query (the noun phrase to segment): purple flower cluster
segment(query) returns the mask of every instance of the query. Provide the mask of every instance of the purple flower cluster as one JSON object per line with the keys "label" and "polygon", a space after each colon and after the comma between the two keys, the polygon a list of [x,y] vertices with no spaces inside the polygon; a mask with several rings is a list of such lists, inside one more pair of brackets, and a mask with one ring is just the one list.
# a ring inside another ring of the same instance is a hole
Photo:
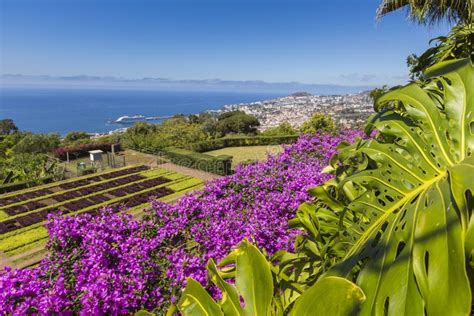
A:
{"label": "purple flower cluster", "polygon": [[221,259],[244,238],[252,239],[270,254],[280,249],[291,250],[296,232],[289,229],[287,223],[294,215],[299,205],[311,198],[305,191],[327,180],[331,177],[321,173],[341,140],[352,140],[357,136],[362,136],[362,132],[346,131],[337,136],[303,135],[295,144],[285,147],[284,152],[278,155],[269,157],[267,161],[238,167],[234,175],[220,178],[208,183],[203,190],[183,197],[172,205],[154,201],[151,208],[141,221],[134,219],[128,215],[105,210],[97,216],[83,215],[72,217],[54,216],[48,224],[50,236],[48,257],[33,269],[6,270],[0,274],[0,314],[51,313],[68,311],[86,315],[91,313],[126,314],[142,308],[152,309],[161,306],[162,310],[177,297],[187,275],[205,284],[206,264],[208,258]]}

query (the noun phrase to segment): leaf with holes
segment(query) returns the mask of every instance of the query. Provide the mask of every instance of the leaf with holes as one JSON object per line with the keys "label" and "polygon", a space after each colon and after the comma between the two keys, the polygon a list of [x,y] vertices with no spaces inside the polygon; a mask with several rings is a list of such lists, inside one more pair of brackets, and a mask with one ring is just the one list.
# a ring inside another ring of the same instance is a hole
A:
{"label": "leaf with holes", "polygon": [[[474,252],[474,221],[472,216],[474,184],[474,68],[469,60],[457,60],[439,64],[428,70],[423,80],[390,91],[377,100],[375,108],[378,113],[369,120],[367,132],[377,131],[377,136],[369,140],[362,140],[351,146],[343,145],[338,155],[332,159],[332,169],[337,178],[312,191],[318,202],[310,207],[306,206],[299,210],[296,226],[308,229],[307,238],[317,243],[321,236],[327,239],[338,240],[337,245],[346,251],[344,257],[325,274],[353,279],[367,297],[361,308],[361,315],[468,315],[471,309],[471,290],[466,263]],[[340,221],[331,220],[317,227],[307,220],[328,211],[338,215]]]}

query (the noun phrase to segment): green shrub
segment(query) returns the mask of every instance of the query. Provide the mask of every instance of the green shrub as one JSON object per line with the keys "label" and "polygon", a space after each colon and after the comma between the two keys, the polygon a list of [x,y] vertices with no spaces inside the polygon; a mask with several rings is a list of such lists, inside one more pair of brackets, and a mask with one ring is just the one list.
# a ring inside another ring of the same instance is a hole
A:
{"label": "green shrub", "polygon": [[290,123],[286,122],[284,122],[279,125],[274,127],[269,128],[263,131],[260,135],[263,136],[279,136],[294,135],[298,135],[299,131],[293,127]]}
{"label": "green shrub", "polygon": [[229,137],[209,140],[200,142],[192,143],[185,145],[184,148],[200,153],[230,147],[258,146],[267,145],[274,145],[287,144],[292,143],[298,139],[298,135],[285,135],[281,136],[273,136],[235,137]]}
{"label": "green shrub", "polygon": [[321,113],[314,113],[313,116],[300,127],[301,132],[305,134],[326,133],[332,133],[336,132],[336,125],[334,121],[331,116]]}
{"label": "green shrub", "polygon": [[53,134],[55,133],[47,134],[40,134],[26,133],[24,137],[17,143],[16,143],[12,149],[15,154],[32,153],[30,154],[43,153],[48,153],[58,147],[60,143],[60,139],[59,134]]}
{"label": "green shrub", "polygon": [[231,170],[232,156],[223,155],[219,156],[213,156],[204,154],[197,152],[191,151],[186,149],[182,149],[174,147],[168,147],[163,149],[163,153],[175,164],[208,172],[220,175],[227,175],[231,174]]}
{"label": "green shrub", "polygon": [[237,110],[238,111],[225,112],[219,115],[218,120],[216,127],[217,132],[223,135],[231,134],[236,133],[253,134],[257,132],[257,127],[260,126],[260,123],[256,117],[252,115],[246,114],[245,112]]}

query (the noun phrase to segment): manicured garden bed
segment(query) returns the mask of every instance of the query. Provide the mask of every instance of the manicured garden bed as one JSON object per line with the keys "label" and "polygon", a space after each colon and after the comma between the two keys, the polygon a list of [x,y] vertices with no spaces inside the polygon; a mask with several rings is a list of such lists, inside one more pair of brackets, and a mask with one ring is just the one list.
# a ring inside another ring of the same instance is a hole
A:
{"label": "manicured garden bed", "polygon": [[48,235],[42,223],[47,219],[48,215],[59,211],[63,214],[96,213],[101,207],[110,206],[116,209],[145,207],[151,198],[159,198],[163,199],[181,194],[180,192],[200,185],[203,181],[191,177],[160,169],[150,169],[144,166],[135,166],[101,174],[89,176],[11,194],[0,196],[0,250],[9,256],[18,254],[29,249],[43,245],[47,239]]}

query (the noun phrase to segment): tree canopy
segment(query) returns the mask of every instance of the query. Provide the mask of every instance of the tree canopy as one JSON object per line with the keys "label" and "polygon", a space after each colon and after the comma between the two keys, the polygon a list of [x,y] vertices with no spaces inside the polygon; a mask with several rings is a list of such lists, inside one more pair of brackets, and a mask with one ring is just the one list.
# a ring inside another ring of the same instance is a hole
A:
{"label": "tree canopy", "polygon": [[72,131],[68,133],[67,133],[64,139],[64,141],[68,143],[80,141],[85,141],[90,140],[91,136],[88,133],[84,132]]}
{"label": "tree canopy", "polygon": [[3,119],[1,120],[0,121],[0,135],[8,135],[14,133],[18,131],[18,127],[17,127],[12,119]]}
{"label": "tree canopy", "polygon": [[242,133],[247,134],[256,133],[258,125],[260,127],[260,123],[255,116],[247,114],[242,111],[232,111],[230,112],[226,112],[219,115],[216,130],[223,136],[229,134],[237,134]]}
{"label": "tree canopy", "polygon": [[58,147],[60,143],[60,138],[58,134],[39,134],[27,133],[13,148],[14,154],[33,153],[47,153]]}
{"label": "tree canopy", "polygon": [[306,121],[300,128],[301,132],[305,134],[326,133],[331,133],[336,130],[336,126],[334,121],[331,116],[320,113],[314,113],[310,120]]}

